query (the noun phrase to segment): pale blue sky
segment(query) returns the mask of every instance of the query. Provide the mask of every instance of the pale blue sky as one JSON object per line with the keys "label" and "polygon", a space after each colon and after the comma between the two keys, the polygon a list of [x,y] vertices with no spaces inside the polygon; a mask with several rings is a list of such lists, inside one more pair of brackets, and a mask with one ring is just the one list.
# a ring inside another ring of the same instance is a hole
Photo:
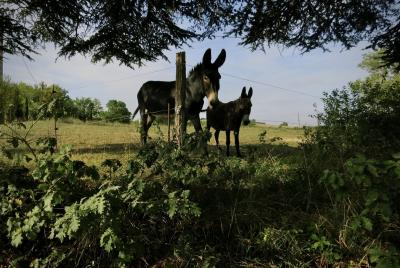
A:
{"label": "pale blue sky", "polygon": [[[218,38],[194,43],[182,49],[186,52],[187,72],[195,65],[201,61],[204,51],[208,48],[212,48],[212,61],[216,58],[221,49],[225,48],[227,52],[227,58],[220,70],[222,76],[219,96],[220,100],[226,102],[238,98],[244,85],[248,88],[252,85],[254,92],[252,113],[250,117],[259,121],[276,124],[280,121],[286,121],[293,125],[297,125],[299,117],[301,125],[315,125],[315,120],[308,115],[315,114],[314,102],[318,110],[322,110],[322,103],[320,99],[323,91],[328,92],[336,88],[341,88],[354,80],[363,78],[368,74],[357,66],[366,52],[364,43],[350,50],[344,50],[340,47],[331,46],[332,52],[324,52],[317,50],[301,55],[300,51],[295,49],[286,49],[282,50],[277,47],[266,49],[265,53],[261,51],[252,52],[248,49],[237,45],[238,39],[230,38],[224,39]],[[115,63],[106,65],[90,63],[90,59],[77,55],[69,60],[61,58],[56,61],[56,51],[50,44],[46,49],[39,50],[41,55],[34,55],[35,61],[23,60],[22,56],[15,56],[5,55],[4,72],[14,82],[22,81],[31,84],[43,81],[48,84],[56,83],[67,90],[72,98],[79,97],[87,97],[98,98],[104,106],[110,98],[124,101],[132,113],[137,106],[136,95],[141,85],[148,80],[175,80],[175,54],[181,50],[172,49],[166,53],[170,62],[162,60],[146,63],[146,66],[133,70]],[[252,81],[241,80],[230,76],[241,77]]]}

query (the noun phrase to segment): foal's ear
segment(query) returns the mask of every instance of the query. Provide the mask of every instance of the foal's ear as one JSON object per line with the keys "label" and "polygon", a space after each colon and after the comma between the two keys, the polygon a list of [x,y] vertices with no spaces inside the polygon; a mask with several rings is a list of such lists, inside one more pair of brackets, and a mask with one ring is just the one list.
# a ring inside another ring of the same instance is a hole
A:
{"label": "foal's ear", "polygon": [[248,92],[248,98],[251,98],[253,93],[253,90],[251,86]]}
{"label": "foal's ear", "polygon": [[205,66],[210,66],[211,64],[211,50],[209,47],[205,52],[203,56],[202,64]]}
{"label": "foal's ear", "polygon": [[243,87],[241,94],[241,98],[245,98],[246,96],[246,87]]}
{"label": "foal's ear", "polygon": [[225,49],[222,49],[219,55],[213,64],[214,66],[218,68],[223,65],[223,64],[225,61],[226,57],[226,53]]}

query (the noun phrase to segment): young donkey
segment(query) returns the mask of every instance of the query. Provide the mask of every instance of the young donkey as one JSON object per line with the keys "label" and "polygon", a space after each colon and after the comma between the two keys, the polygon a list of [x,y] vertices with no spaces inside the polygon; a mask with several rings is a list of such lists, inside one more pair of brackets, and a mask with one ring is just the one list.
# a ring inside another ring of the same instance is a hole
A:
{"label": "young donkey", "polygon": [[221,130],[226,130],[226,153],[228,157],[230,153],[229,149],[230,143],[230,131],[233,130],[234,132],[236,152],[237,152],[237,156],[241,157],[239,146],[239,129],[243,120],[244,125],[248,125],[250,121],[249,118],[250,113],[252,104],[250,99],[251,99],[253,92],[252,88],[250,88],[246,95],[246,87],[243,87],[241,95],[237,100],[233,101],[227,103],[217,102],[211,105],[207,109],[207,128],[209,131],[212,126],[215,130],[214,136],[217,146],[220,150],[218,138]]}
{"label": "young donkey", "polygon": [[[221,76],[218,70],[224,63],[227,54],[223,48],[216,60],[212,64],[211,59],[211,49],[207,49],[203,56],[202,63],[196,65],[189,73],[187,78],[186,95],[184,107],[186,115],[186,119],[190,119],[192,122],[197,133],[201,130],[199,114],[204,103],[204,97],[208,98],[209,103],[215,103],[218,99],[219,83]],[[142,144],[146,144],[148,130],[157,116],[163,116],[167,115],[169,103],[172,115],[174,113],[176,89],[175,88],[175,81],[147,81],[140,89],[137,95],[138,103],[138,107],[134,113],[133,118],[140,110],[141,120],[141,140]]]}

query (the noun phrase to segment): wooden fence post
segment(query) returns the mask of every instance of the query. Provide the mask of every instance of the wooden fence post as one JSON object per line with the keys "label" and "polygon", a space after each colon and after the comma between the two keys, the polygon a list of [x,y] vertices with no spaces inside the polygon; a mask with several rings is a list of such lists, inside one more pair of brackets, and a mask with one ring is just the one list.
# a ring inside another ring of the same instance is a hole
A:
{"label": "wooden fence post", "polygon": [[53,83],[52,93],[52,97],[57,99],[56,100],[54,115],[53,114],[54,118],[54,136],[56,140],[55,150],[56,148],[57,150],[57,142],[58,144],[57,137],[57,129],[58,131],[57,125],[57,121],[58,117],[57,119],[58,105],[59,105],[55,89],[54,85]]}
{"label": "wooden fence post", "polygon": [[171,140],[170,139],[170,124],[171,124],[170,120],[171,122],[170,117],[170,104],[168,101],[168,110],[167,114],[168,118],[167,116],[168,130],[168,144]]}
{"label": "wooden fence post", "polygon": [[3,81],[3,49],[2,51],[3,43],[3,32],[4,31],[0,30],[0,82]]}
{"label": "wooden fence post", "polygon": [[175,108],[175,123],[176,135],[179,149],[183,145],[184,137],[186,133],[186,123],[185,106],[184,108],[185,101],[186,87],[186,83],[185,52],[180,52],[176,54],[176,85]]}

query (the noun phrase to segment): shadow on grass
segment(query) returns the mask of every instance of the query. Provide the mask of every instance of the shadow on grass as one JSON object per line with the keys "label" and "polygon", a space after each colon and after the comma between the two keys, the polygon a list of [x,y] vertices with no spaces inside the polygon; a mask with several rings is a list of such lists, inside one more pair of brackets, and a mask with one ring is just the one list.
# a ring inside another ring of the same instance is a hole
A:
{"label": "shadow on grass", "polygon": [[[256,158],[265,157],[280,157],[285,158],[289,157],[298,156],[301,154],[301,148],[297,147],[293,147],[286,144],[247,144],[240,146],[240,150],[244,158],[246,159],[250,158],[252,160]],[[226,155],[226,145],[220,145],[220,150],[218,150],[216,145],[208,145],[209,152],[214,153],[212,152],[222,155]],[[236,156],[236,151],[235,146],[230,146],[230,154],[232,157]]]}
{"label": "shadow on grass", "polygon": [[103,152],[117,154],[126,152],[127,151],[138,151],[141,146],[140,144],[130,143],[113,143],[111,144],[107,144],[95,145],[90,147],[74,148],[71,151],[72,153],[77,154],[98,153],[105,153]]}
{"label": "shadow on grass", "polygon": [[[195,238],[200,244],[209,246],[225,265],[219,267],[275,267],[274,263],[287,268],[281,260],[293,267],[309,267],[308,262],[312,261],[307,250],[309,235],[308,230],[318,221],[319,213],[325,209],[328,203],[328,199],[320,199],[324,192],[319,185],[314,183],[309,186],[306,177],[290,169],[281,169],[282,172],[273,172],[275,169],[267,169],[263,172],[256,172],[253,165],[233,166],[222,173],[218,173],[202,182],[190,187],[191,196],[201,209],[201,217],[191,230],[191,237]],[[277,145],[261,146],[256,145],[254,149],[271,150],[278,155],[289,157],[293,153],[297,155],[300,149]],[[238,265],[246,259],[247,265]],[[264,265],[256,266],[250,264],[263,263]],[[248,149],[253,146],[249,145],[243,149]]]}
{"label": "shadow on grass", "polygon": [[[284,144],[247,144],[239,146],[245,160],[246,159],[252,160],[263,157],[271,157],[269,156],[286,158],[300,155],[302,149]],[[94,145],[86,147],[76,147],[72,146],[71,153],[74,154],[89,154],[91,153],[96,154],[100,153],[121,154],[128,151],[133,152],[137,152],[142,146],[138,143],[108,143],[104,144]],[[220,150],[218,150],[216,145],[212,145],[208,144],[208,151],[222,156],[226,156],[226,145],[220,145]],[[16,148],[8,148],[9,153],[29,153],[29,150],[25,147],[20,147]],[[236,156],[236,150],[234,145],[230,147],[231,158]],[[39,148],[33,148],[36,150]]]}

